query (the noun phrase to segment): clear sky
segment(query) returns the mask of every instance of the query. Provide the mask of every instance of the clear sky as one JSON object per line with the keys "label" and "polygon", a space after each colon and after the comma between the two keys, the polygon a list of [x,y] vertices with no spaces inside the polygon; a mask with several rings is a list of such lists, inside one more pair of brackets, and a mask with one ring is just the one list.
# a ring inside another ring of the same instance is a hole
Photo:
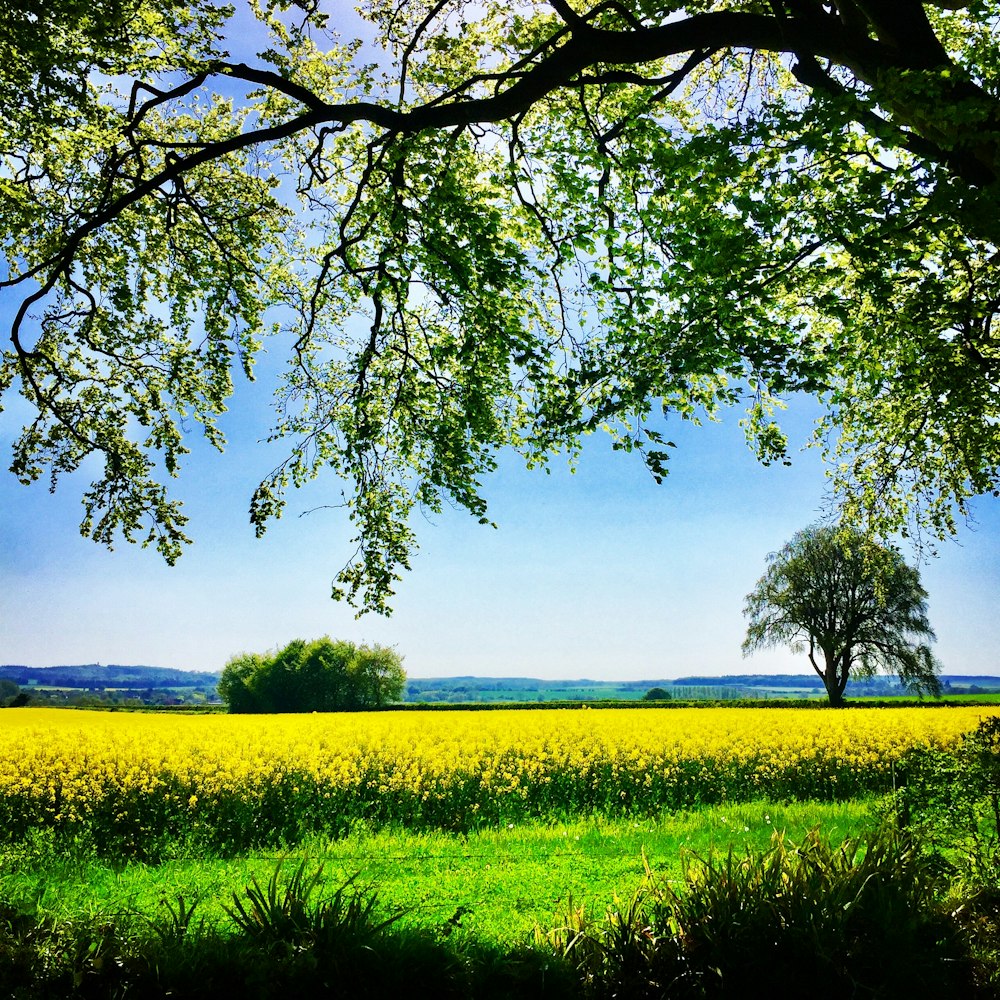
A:
{"label": "clear sky", "polygon": [[[792,468],[759,466],[744,446],[737,418],[701,427],[669,423],[670,434],[678,444],[669,478],[658,487],[635,456],[612,452],[606,439],[591,438],[574,475],[557,459],[550,473],[524,470],[513,455],[485,485],[499,531],[484,527],[460,510],[417,519],[421,550],[399,586],[393,616],[355,619],[353,608],[329,599],[330,582],[350,554],[347,516],[338,508],[299,513],[337,500],[339,484],[328,478],[293,496],[286,516],[256,541],[246,515],[250,493],[279,456],[275,446],[259,444],[270,423],[264,386],[246,386],[224,421],[233,443],[225,455],[198,446],[175,485],[185,502],[195,543],[172,569],[154,552],[125,544],[112,553],[78,535],[80,478],[50,496],[45,483],[23,488],[8,474],[0,478],[0,662],[36,665],[95,662],[219,670],[235,652],[258,651],[321,635],[397,646],[410,676],[474,675],[643,679],[741,672],[808,672],[808,661],[779,651],[741,658],[743,599],[765,568],[765,556],[821,515],[825,479],[816,453],[795,454]],[[999,673],[1000,511],[995,501],[978,504],[976,530],[966,530],[922,571],[939,655],[949,673]],[[0,416],[0,444],[8,452],[18,406]],[[804,441],[811,417],[804,404],[789,422]]]}
{"label": "clear sky", "polygon": [[[353,608],[330,600],[330,583],[351,552],[346,514],[337,508],[297,514],[338,500],[339,483],[327,478],[292,496],[286,516],[257,541],[246,513],[256,483],[283,457],[279,447],[260,444],[270,426],[267,387],[243,383],[223,426],[232,444],[222,457],[202,444],[188,459],[175,488],[186,504],[194,543],[175,567],[167,567],[155,552],[123,544],[112,553],[78,535],[85,475],[66,480],[54,496],[43,482],[27,488],[0,472],[0,662],[39,666],[93,662],[220,670],[230,656],[243,651],[266,651],[298,637],[330,636],[397,646],[410,676],[475,675],[643,679],[741,672],[808,672],[808,661],[778,651],[741,659],[743,599],[765,568],[765,556],[821,515],[825,481],[816,453],[796,454],[793,467],[761,468],[744,446],[735,412],[725,423],[698,428],[671,422],[668,435],[678,443],[668,480],[657,487],[637,457],[612,452],[604,438],[589,440],[575,475],[556,459],[549,474],[526,471],[512,456],[485,485],[496,532],[457,510],[418,523],[421,550],[398,588],[393,617],[355,619]],[[940,556],[922,569],[945,672],[1000,674],[1000,508],[994,500],[977,504],[978,527],[943,545]],[[0,416],[0,470],[9,464],[10,443],[25,413],[16,402]],[[802,405],[789,421],[800,443],[806,439],[812,414]],[[0,299],[0,321],[11,306]]]}

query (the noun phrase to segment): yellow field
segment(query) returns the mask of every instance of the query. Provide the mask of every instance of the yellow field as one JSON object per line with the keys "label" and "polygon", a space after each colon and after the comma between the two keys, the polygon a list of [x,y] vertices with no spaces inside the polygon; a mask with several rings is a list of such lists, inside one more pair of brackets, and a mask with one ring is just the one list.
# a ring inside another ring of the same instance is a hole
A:
{"label": "yellow field", "polygon": [[233,849],[296,839],[309,831],[341,832],[355,821],[465,829],[481,824],[582,813],[639,814],[704,803],[760,797],[837,799],[891,788],[895,763],[916,744],[950,745],[998,707],[825,710],[727,708],[365,713],[336,715],[242,716],[108,713],[25,708],[0,715],[0,822],[8,837],[20,837],[33,827],[52,826],[135,852],[146,841],[169,836]]}

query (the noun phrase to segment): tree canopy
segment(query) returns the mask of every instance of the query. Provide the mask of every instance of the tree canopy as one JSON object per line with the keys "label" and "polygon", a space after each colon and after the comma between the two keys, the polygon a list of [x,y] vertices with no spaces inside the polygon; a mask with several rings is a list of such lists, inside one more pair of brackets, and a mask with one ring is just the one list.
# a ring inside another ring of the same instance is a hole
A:
{"label": "tree canopy", "polygon": [[827,452],[833,493],[849,517],[885,533],[918,525],[941,537],[952,531],[971,497],[1000,487],[997,341],[992,325],[1000,294],[1000,46],[997,2],[890,0],[549,1],[362,0],[357,14],[313,0],[246,0],[235,11],[205,0],[51,0],[37,9],[15,8],[0,25],[0,237],[7,266],[0,285],[8,331],[0,375],[0,394],[21,393],[29,416],[13,448],[12,472],[25,482],[87,470],[82,533],[109,545],[119,536],[153,545],[172,562],[188,540],[181,500],[168,488],[194,432],[223,447],[219,421],[240,369],[249,376],[263,343],[289,360],[275,388],[274,436],[287,442],[286,457],[253,493],[249,517],[259,533],[284,509],[289,489],[329,469],[355,524],[357,547],[333,588],[365,608],[383,610],[415,546],[411,509],[455,503],[488,521],[479,482],[509,446],[536,465],[601,429],[624,451],[639,451],[657,479],[666,474],[672,444],[665,416],[700,421],[738,404],[749,442],[764,462],[788,461],[788,444],[774,414],[791,393],[813,393],[825,406],[814,441]]}
{"label": "tree canopy", "polygon": [[897,549],[883,547],[856,530],[827,526],[810,528],[796,534],[782,550],[769,556],[769,567],[747,598],[745,612],[749,622],[743,649],[745,655],[759,649],[787,645],[795,652],[806,651],[812,668],[823,681],[831,704],[840,707],[850,676],[870,678],[879,672],[896,673],[906,688],[940,695],[939,667],[928,645],[935,638],[927,617],[926,591],[921,587],[918,570],[907,564]]}
{"label": "tree canopy", "polygon": [[660,687],[653,687],[646,692],[643,696],[643,701],[656,701],[671,700],[672,696],[670,692],[664,688]]}
{"label": "tree canopy", "polygon": [[401,657],[393,648],[359,645],[326,637],[311,642],[295,640],[271,655],[242,654],[231,659],[224,668],[217,688],[231,713],[291,713],[365,710],[401,701],[406,679]]}

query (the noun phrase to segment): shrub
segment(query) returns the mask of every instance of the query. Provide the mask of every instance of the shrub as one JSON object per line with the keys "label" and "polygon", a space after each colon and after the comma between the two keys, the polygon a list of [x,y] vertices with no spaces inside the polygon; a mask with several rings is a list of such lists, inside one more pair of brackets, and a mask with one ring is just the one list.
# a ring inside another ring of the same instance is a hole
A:
{"label": "shrub", "polygon": [[0,678],[0,707],[7,707],[12,706],[21,693],[19,686],[16,682],[5,678]]}
{"label": "shrub", "polygon": [[226,664],[218,685],[219,694],[232,713],[292,713],[370,709],[401,700],[406,680],[401,657],[392,648],[360,645],[325,637],[310,643],[296,639],[269,657],[246,653],[235,657]]}
{"label": "shrub", "polygon": [[950,748],[916,747],[900,763],[901,786],[895,795],[893,805],[900,825],[919,835],[967,883],[973,886],[996,886],[1000,880],[1000,717],[991,717],[981,721],[975,729],[963,735],[958,744]]}
{"label": "shrub", "polygon": [[811,833],[800,846],[791,846],[777,833],[768,851],[739,857],[731,850],[725,855],[689,860],[681,888],[652,884],[642,893],[595,924],[580,910],[571,911],[568,926],[552,936],[559,952],[575,962],[593,995],[649,998],[810,996],[811,1000],[846,997],[974,996],[973,966],[964,949],[958,924],[937,901],[937,872],[926,856],[905,838],[884,830],[833,848]]}

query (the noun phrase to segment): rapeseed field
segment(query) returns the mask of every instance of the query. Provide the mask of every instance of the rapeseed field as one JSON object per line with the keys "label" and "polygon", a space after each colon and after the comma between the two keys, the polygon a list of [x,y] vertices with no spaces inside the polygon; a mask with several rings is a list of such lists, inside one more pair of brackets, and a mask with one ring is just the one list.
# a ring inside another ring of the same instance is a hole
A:
{"label": "rapeseed field", "polygon": [[756,799],[835,801],[891,790],[903,755],[915,745],[950,746],[992,710],[983,707],[935,708],[904,707],[848,710],[728,708],[369,713],[280,716],[243,716],[110,713],[29,708],[5,713],[0,731],[0,829],[10,841],[44,827],[91,842],[95,847],[141,857],[152,845],[167,840],[232,851],[270,844],[294,843],[312,833],[340,835],[355,825],[462,831],[530,820],[584,815],[637,816],[713,803]]}

